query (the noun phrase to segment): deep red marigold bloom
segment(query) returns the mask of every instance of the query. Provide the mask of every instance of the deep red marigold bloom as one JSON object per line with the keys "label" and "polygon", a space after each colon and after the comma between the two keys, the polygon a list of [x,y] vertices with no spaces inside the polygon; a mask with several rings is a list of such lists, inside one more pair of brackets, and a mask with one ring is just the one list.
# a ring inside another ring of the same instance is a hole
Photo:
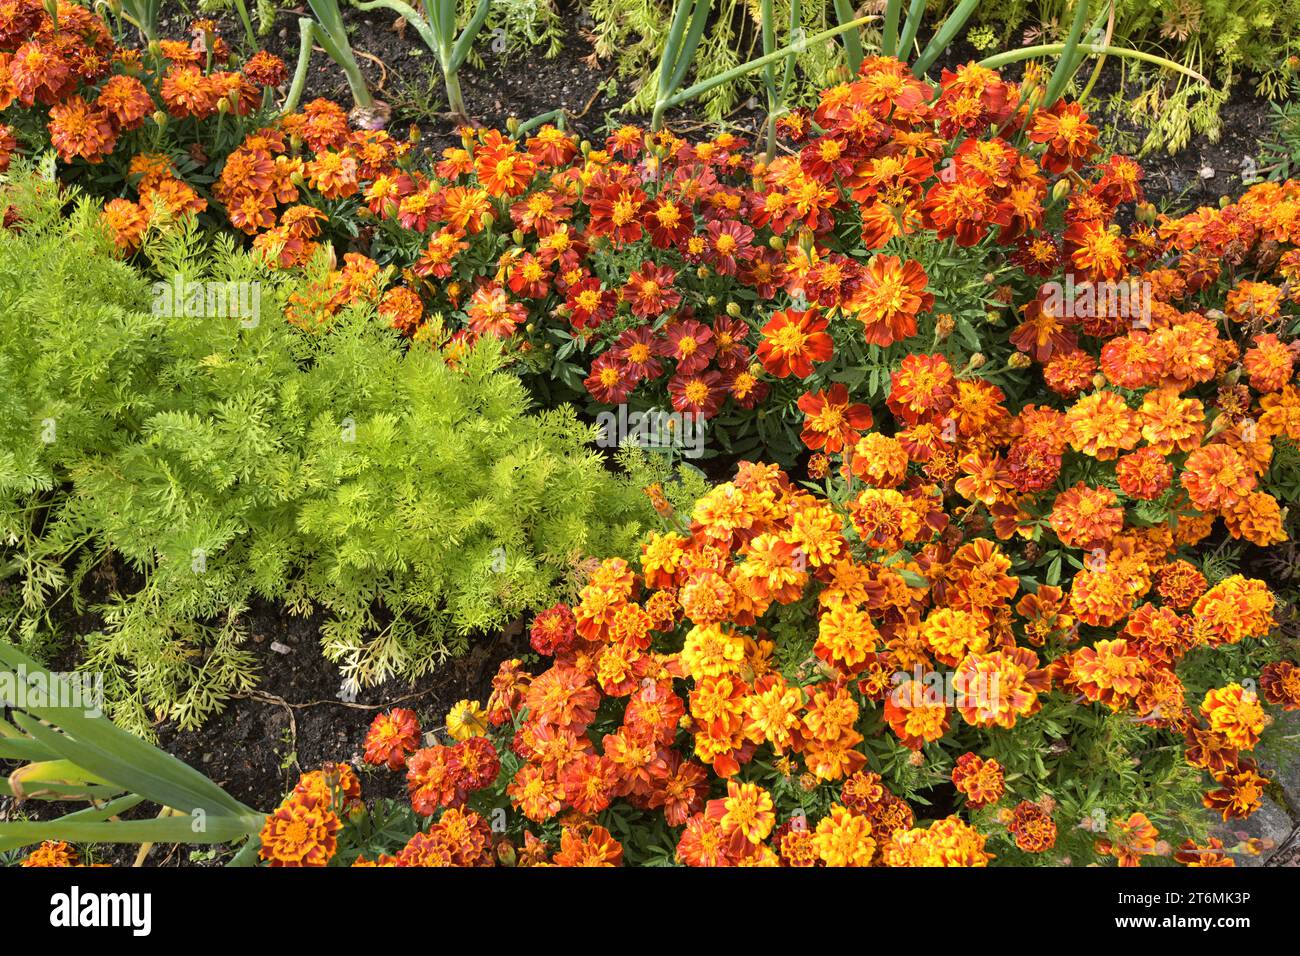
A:
{"label": "deep red marigold bloom", "polygon": [[1269,663],[1262,669],[1259,684],[1265,700],[1272,704],[1282,706],[1284,710],[1291,711],[1300,710],[1300,666],[1290,660],[1282,660]]}
{"label": "deep red marigold bloom", "polygon": [[672,269],[646,260],[638,270],[630,275],[623,290],[623,296],[628,301],[633,315],[645,318],[653,318],[677,307],[681,300],[681,295],[673,286],[677,274]]}
{"label": "deep red marigold bloom", "polygon": [[547,656],[555,656],[563,654],[572,648],[577,640],[574,614],[567,604],[558,603],[552,607],[535,615],[530,632],[530,645],[540,654]]}
{"label": "deep red marigold bloom", "polygon": [[829,360],[833,353],[833,341],[826,331],[828,323],[816,307],[803,311],[784,309],[776,312],[760,330],[762,338],[757,350],[757,356],[767,371],[779,378],[791,377],[804,378],[812,373],[814,363]]}

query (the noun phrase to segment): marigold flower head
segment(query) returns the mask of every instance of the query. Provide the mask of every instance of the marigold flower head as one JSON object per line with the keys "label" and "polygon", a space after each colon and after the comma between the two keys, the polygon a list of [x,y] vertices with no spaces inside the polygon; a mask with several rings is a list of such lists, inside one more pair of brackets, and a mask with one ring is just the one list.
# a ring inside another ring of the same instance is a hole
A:
{"label": "marigold flower head", "polygon": [[260,835],[259,857],[274,867],[318,867],[327,865],[337,849],[337,836],[342,827],[341,821],[329,806],[313,800],[304,800],[295,794],[285,801],[266,819]]}
{"label": "marigold flower head", "polygon": [[1221,736],[1233,747],[1240,750],[1251,750],[1255,745],[1268,720],[1258,698],[1253,692],[1245,690],[1240,684],[1233,683],[1221,688],[1213,688],[1207,692],[1200,708],[1202,714],[1207,720],[1211,731]]}
{"label": "marigold flower head", "polygon": [[66,842],[45,840],[18,864],[23,867],[36,867],[40,868],[61,867],[73,867],[78,866],[78,854],[75,848]]}
{"label": "marigold flower head", "polygon": [[1000,800],[1005,791],[1004,774],[1001,766],[995,759],[989,758],[985,759],[968,752],[958,757],[951,775],[954,786],[965,796],[969,807],[978,808],[993,804]]}
{"label": "marigold flower head", "polygon": [[1057,836],[1057,827],[1050,814],[1038,804],[1022,800],[1011,812],[1011,817],[1008,826],[1018,848],[1028,853],[1041,853],[1054,848]]}
{"label": "marigold flower head", "polygon": [[1232,574],[1198,598],[1192,608],[1199,627],[1204,629],[1212,646],[1237,643],[1246,638],[1266,636],[1272,629],[1275,598],[1264,582]]}
{"label": "marigold flower head", "polygon": [[404,708],[395,708],[377,715],[373,720],[366,735],[364,747],[364,760],[373,765],[384,765],[393,770],[402,769],[405,765],[407,757],[419,747],[420,729],[417,717],[414,711]]}
{"label": "marigold flower head", "polygon": [[813,835],[813,845],[820,859],[825,865],[833,867],[858,867],[871,865],[876,849],[876,843],[872,836],[872,827],[868,818],[854,813],[844,806],[836,804],[832,806],[829,813],[819,821]]}

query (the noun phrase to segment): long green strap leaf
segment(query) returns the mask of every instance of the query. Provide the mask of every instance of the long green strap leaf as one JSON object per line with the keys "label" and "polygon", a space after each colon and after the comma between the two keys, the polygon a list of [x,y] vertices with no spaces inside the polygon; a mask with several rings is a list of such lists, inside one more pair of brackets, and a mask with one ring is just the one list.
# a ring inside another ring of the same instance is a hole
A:
{"label": "long green strap leaf", "polygon": [[923,50],[913,67],[913,74],[919,78],[924,75],[933,63],[948,47],[978,6],[979,0],[962,0],[962,1]]}

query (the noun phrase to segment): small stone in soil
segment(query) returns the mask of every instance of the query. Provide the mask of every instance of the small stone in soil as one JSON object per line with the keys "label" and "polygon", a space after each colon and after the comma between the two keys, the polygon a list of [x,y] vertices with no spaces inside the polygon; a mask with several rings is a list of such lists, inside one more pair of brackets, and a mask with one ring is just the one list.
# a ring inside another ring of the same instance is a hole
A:
{"label": "small stone in soil", "polygon": [[271,643],[270,647],[272,651],[284,655],[286,655],[292,652],[292,648],[282,643],[276,641]]}

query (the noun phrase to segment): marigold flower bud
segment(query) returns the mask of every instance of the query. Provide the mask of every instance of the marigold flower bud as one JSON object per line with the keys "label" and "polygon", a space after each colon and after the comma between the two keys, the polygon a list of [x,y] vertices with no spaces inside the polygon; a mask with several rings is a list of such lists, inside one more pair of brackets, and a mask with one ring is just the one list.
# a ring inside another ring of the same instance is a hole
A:
{"label": "marigold flower bud", "polygon": [[1058,202],[1066,198],[1072,190],[1072,183],[1067,179],[1062,178],[1054,185],[1051,191],[1051,197],[1053,201]]}
{"label": "marigold flower bud", "polygon": [[1017,351],[1012,354],[1008,360],[1008,366],[1015,369],[1025,369],[1031,366],[1032,360],[1024,353]]}
{"label": "marigold flower bud", "polygon": [[987,361],[986,357],[983,353],[977,352],[971,355],[968,365],[972,369],[977,369],[983,366]]}
{"label": "marigold flower bud", "polygon": [[935,332],[937,340],[943,340],[952,334],[955,328],[955,319],[950,313],[941,313],[936,316],[936,327]]}

